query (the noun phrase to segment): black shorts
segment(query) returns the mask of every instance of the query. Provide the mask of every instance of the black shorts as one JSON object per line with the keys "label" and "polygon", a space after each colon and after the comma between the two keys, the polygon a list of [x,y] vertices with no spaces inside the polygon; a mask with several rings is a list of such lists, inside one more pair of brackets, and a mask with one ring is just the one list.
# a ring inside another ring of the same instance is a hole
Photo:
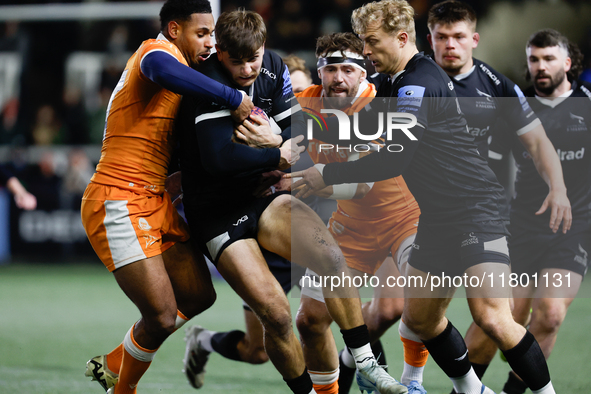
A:
{"label": "black shorts", "polygon": [[433,275],[461,275],[470,267],[483,263],[500,263],[509,265],[510,261],[508,253],[506,234],[479,232],[457,233],[445,231],[445,227],[424,225],[419,222],[417,233],[409,258],[409,265],[424,272],[429,272]]}
{"label": "black shorts", "polygon": [[587,225],[578,226],[575,223],[565,235],[560,230],[555,234],[550,232],[540,233],[512,224],[510,228],[512,234],[509,240],[509,248],[512,264],[512,272],[534,274],[544,269],[555,268],[568,270],[584,276],[587,270],[591,251],[591,228]]}
{"label": "black shorts", "polygon": [[236,201],[234,205],[215,206],[204,209],[197,209],[191,202],[191,197],[185,197],[185,212],[192,236],[200,249],[215,266],[223,250],[233,243],[239,240],[257,237],[259,219],[262,214],[275,198],[289,192],[279,192],[263,198],[253,198],[246,201]]}

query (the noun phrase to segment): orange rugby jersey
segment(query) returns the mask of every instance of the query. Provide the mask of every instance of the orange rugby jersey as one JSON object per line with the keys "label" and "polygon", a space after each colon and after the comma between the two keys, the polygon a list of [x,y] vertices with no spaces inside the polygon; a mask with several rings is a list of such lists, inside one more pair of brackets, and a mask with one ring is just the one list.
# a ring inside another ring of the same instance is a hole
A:
{"label": "orange rugby jersey", "polygon": [[158,194],[164,192],[164,185],[174,144],[173,133],[173,124],[181,99],[180,95],[163,88],[146,77],[140,70],[141,61],[149,53],[155,51],[163,51],[174,57],[184,65],[188,65],[180,51],[161,34],[157,38],[144,41],[135,53],[131,56],[121,77],[111,96],[108,107],[100,161],[92,178],[92,182],[128,189],[140,194]]}
{"label": "orange rugby jersey", "polygon": [[[412,208],[418,209],[418,205],[409,190],[402,176],[382,181],[375,182],[369,193],[363,199],[338,200],[338,208],[350,217],[364,220],[373,219],[378,219],[393,215],[405,209]],[[308,152],[312,160],[316,163],[326,164],[332,162],[347,162],[352,151],[344,150],[323,150],[319,153],[319,145],[323,142],[315,138],[309,142]],[[369,103],[375,97],[376,91],[374,85],[365,81],[360,84],[358,94],[351,106],[341,110],[349,115],[359,111]],[[295,94],[302,108],[308,107],[319,113],[322,106],[322,100],[318,99],[322,96],[322,85],[314,85],[299,93]]]}

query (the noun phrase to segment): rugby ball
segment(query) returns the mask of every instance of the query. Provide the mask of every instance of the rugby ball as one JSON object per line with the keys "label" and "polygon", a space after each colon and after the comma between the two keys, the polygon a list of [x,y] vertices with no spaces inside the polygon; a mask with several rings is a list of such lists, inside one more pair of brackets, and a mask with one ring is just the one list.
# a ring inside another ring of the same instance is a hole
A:
{"label": "rugby ball", "polygon": [[[251,111],[251,115],[256,115],[262,117],[268,122],[270,123],[267,115],[261,108],[254,106],[252,110]],[[251,119],[249,118],[249,120],[253,120]]]}

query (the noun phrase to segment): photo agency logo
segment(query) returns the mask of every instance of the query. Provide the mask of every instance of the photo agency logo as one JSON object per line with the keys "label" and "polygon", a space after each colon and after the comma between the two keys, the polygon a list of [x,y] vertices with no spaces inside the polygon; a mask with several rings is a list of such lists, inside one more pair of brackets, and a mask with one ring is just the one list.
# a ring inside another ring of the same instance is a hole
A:
{"label": "photo agency logo", "polygon": [[[314,148],[320,153],[331,151],[339,152],[344,151],[361,153],[365,152],[386,150],[393,153],[403,152],[404,146],[400,142],[400,136],[404,135],[410,141],[418,141],[410,130],[417,125],[417,119],[415,115],[407,113],[382,111],[374,111],[362,113],[354,112],[351,117],[347,111],[333,108],[323,108],[318,110],[308,107],[302,107],[307,116],[306,125],[307,136],[310,141],[314,138],[314,129],[321,131],[315,138],[321,141],[323,133],[338,133],[339,144],[319,143]],[[326,118],[331,116],[337,117],[338,125],[338,130],[329,129]],[[394,138],[397,142],[393,142]]]}

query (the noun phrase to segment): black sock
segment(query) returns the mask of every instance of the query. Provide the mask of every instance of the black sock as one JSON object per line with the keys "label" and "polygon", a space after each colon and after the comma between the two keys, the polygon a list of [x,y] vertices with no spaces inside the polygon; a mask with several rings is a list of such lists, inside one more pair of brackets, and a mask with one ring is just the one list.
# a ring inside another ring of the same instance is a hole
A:
{"label": "black sock", "polygon": [[510,371],[508,379],[503,388],[503,391],[508,394],[524,394],[528,387],[522,380],[517,377],[513,371]]}
{"label": "black sock", "polygon": [[531,333],[528,330],[519,343],[513,348],[503,352],[509,364],[513,370],[525,383],[532,391],[538,390],[547,385],[550,381],[550,375],[544,355],[539,345]]}
{"label": "black sock", "polygon": [[221,332],[214,334],[211,338],[211,344],[213,349],[218,353],[224,357],[233,360],[238,361],[242,361],[239,354],[237,347],[238,343],[244,338],[245,334],[244,332],[237,330],[226,332]]}
{"label": "black sock", "polygon": [[355,375],[356,368],[351,368],[344,364],[342,360],[342,352],[349,351],[347,347],[339,353],[339,394],[349,394]]}
{"label": "black sock", "polygon": [[[386,357],[384,351],[383,346],[380,340],[379,340],[372,344],[371,345],[372,351],[376,359],[380,365],[387,365]],[[387,371],[387,367],[385,370]]]}
{"label": "black sock", "polygon": [[293,379],[283,379],[287,384],[294,394],[309,394],[313,389],[313,384],[306,367],[302,375]]}
{"label": "black sock", "polygon": [[[471,363],[472,367],[474,370],[479,379],[483,380],[482,379],[482,378],[485,372],[489,365],[490,364],[483,364]],[[453,388],[450,394],[457,394]]]}
{"label": "black sock", "polygon": [[434,338],[423,342],[433,359],[449,378],[458,378],[464,376],[470,371],[471,365],[468,358],[466,345],[461,335],[449,320],[447,327],[443,332]]}
{"label": "black sock", "polygon": [[483,364],[471,363],[472,367],[474,370],[479,379],[481,380],[489,365],[490,364]]}
{"label": "black sock", "polygon": [[342,335],[346,346],[351,349],[359,348],[369,343],[369,332],[367,327],[364,323],[364,325],[356,327],[351,329],[345,330],[341,330]]}

